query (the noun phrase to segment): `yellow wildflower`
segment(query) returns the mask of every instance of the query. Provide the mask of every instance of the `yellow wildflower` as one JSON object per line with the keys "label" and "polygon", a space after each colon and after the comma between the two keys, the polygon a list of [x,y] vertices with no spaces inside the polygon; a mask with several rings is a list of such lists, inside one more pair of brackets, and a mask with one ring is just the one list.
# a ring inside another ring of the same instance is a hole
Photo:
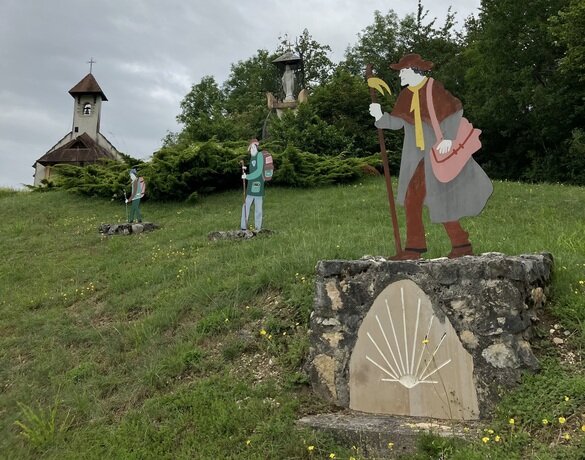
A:
{"label": "yellow wildflower", "polygon": [[309,445],[307,448],[308,451],[311,452],[313,451],[315,447],[313,445]]}
{"label": "yellow wildflower", "polygon": [[542,418],[542,424],[544,425],[548,425],[549,423],[548,419],[544,418],[543,420]]}
{"label": "yellow wildflower", "polygon": [[247,439],[249,440],[246,440],[246,444],[248,447],[251,443],[251,440]]}
{"label": "yellow wildflower", "polygon": [[483,443],[488,443],[490,439],[490,438],[486,436],[487,437],[483,437],[482,440]]}
{"label": "yellow wildflower", "polygon": [[267,332],[265,329],[261,329],[260,331],[260,335],[263,336],[264,336],[268,333]]}
{"label": "yellow wildflower", "polygon": [[495,442],[500,442],[501,438],[499,435],[496,435],[494,439]]}
{"label": "yellow wildflower", "polygon": [[330,459],[334,459],[336,456],[336,454],[334,453],[330,453],[329,456]]}
{"label": "yellow wildflower", "polygon": [[392,449],[394,447],[394,443],[392,442],[388,442],[388,443],[387,445],[389,449]]}
{"label": "yellow wildflower", "polygon": [[494,430],[493,429],[489,429],[487,430],[488,434],[494,434]]}
{"label": "yellow wildflower", "polygon": [[581,427],[581,431],[585,432],[585,425],[582,425]]}
{"label": "yellow wildflower", "polygon": [[567,433],[563,435],[563,438],[566,440],[570,440],[571,438],[570,434]]}
{"label": "yellow wildflower", "polygon": [[565,396],[564,399],[565,401],[569,401],[571,399],[567,396]]}
{"label": "yellow wildflower", "polygon": [[514,425],[515,424],[515,420],[514,418],[510,418],[508,422],[510,425]]}
{"label": "yellow wildflower", "polygon": [[558,418],[559,424],[563,424],[567,421],[566,420],[565,418],[561,416],[561,417]]}

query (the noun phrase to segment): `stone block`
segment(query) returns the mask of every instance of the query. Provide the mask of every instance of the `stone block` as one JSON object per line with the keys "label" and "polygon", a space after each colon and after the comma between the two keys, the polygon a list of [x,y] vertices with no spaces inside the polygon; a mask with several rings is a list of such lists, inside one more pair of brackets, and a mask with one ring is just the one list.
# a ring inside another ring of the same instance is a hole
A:
{"label": "stone block", "polygon": [[161,227],[158,224],[149,222],[143,222],[141,223],[132,223],[110,224],[101,224],[98,229],[99,233],[109,236],[116,235],[124,235],[137,234],[145,232],[149,232]]}
{"label": "stone block", "polygon": [[259,236],[266,235],[270,235],[273,231],[266,229],[262,229],[258,231],[254,230],[242,230],[220,231],[216,231],[208,233],[208,240],[212,241],[225,240],[247,240]]}
{"label": "stone block", "polygon": [[314,390],[338,406],[371,413],[467,420],[488,416],[497,402],[503,388],[512,388],[519,380],[522,372],[535,371],[540,367],[528,340],[532,335],[532,323],[537,317],[536,310],[542,306],[551,279],[552,257],[549,253],[512,256],[496,253],[452,259],[393,261],[370,257],[355,261],[320,261],[317,265],[314,310],[311,316],[310,339],[311,345],[307,366]]}
{"label": "stone block", "polygon": [[421,434],[431,434],[442,437],[456,437],[470,440],[477,437],[479,426],[476,422],[453,422],[443,423],[437,420],[398,416],[377,416],[353,411],[349,412],[345,411],[336,413],[312,415],[304,417],[298,421],[298,425],[318,431],[327,432],[343,444],[357,447],[356,457],[374,459],[382,459],[386,460],[402,458],[406,454],[415,453],[418,439]]}

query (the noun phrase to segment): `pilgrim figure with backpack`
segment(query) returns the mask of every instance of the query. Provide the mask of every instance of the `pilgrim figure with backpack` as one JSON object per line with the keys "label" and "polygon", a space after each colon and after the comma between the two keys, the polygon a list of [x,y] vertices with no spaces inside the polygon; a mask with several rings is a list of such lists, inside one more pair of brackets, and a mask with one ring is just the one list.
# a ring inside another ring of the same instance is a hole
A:
{"label": "pilgrim figure with backpack", "polygon": [[138,177],[136,168],[132,168],[129,172],[131,180],[132,191],[130,197],[125,200],[126,204],[131,201],[131,205],[130,214],[128,220],[129,223],[133,223],[136,217],[138,223],[142,223],[142,218],[140,210],[140,204],[141,198],[145,196],[146,185],[143,177]]}
{"label": "pilgrim figure with backpack", "polygon": [[[265,192],[265,182],[270,181],[272,178],[274,169],[272,157],[267,151],[258,152],[259,141],[256,139],[252,139],[249,144],[248,149],[250,156],[250,160],[247,174],[246,167],[242,164],[242,179],[244,184],[245,192],[244,201],[242,207],[241,224],[240,228],[245,231],[248,227],[248,220],[252,204],[254,204],[254,226],[256,231],[260,231],[262,227],[263,211],[263,200]],[[247,188],[245,185],[247,179]]]}

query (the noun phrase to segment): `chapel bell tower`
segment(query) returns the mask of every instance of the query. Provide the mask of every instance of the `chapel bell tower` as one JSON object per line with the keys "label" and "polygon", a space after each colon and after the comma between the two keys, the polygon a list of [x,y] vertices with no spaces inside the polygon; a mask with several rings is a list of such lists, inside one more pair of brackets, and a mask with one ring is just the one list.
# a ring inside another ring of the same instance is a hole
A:
{"label": "chapel bell tower", "polygon": [[102,101],[107,101],[107,98],[94,77],[90,69],[89,73],[68,92],[74,99],[74,106],[72,131],[73,139],[86,132],[92,139],[97,140],[98,135],[100,128],[101,107]]}

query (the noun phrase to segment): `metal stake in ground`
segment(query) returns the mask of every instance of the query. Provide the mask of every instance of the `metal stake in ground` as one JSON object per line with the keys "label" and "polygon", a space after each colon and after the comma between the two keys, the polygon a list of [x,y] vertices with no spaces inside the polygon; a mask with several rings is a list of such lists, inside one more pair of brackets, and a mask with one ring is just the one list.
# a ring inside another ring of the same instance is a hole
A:
{"label": "metal stake in ground", "polygon": [[[385,144],[383,129],[377,129],[379,143],[382,160],[387,191],[389,202],[390,212],[393,228],[396,253],[397,255],[402,252],[399,227],[397,217],[391,179],[387,154]],[[376,89],[382,94],[384,94],[384,88],[391,95],[391,91],[387,84],[382,80],[373,76],[372,65],[368,64],[366,68],[366,76],[370,90],[371,99],[372,103],[377,103]]]}
{"label": "metal stake in ground", "polygon": [[[246,223],[246,227],[248,224],[248,218],[246,208],[246,181],[243,177],[242,179],[243,189],[243,206],[244,218]],[[246,167],[243,160],[240,161],[240,162],[242,173],[243,176],[246,172]]]}

